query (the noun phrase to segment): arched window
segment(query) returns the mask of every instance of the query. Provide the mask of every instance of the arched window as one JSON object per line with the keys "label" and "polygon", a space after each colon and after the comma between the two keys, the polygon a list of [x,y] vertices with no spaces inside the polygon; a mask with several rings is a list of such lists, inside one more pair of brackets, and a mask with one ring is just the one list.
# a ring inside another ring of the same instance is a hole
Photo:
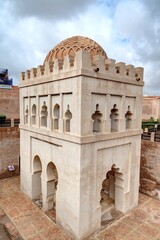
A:
{"label": "arched window", "polygon": [[24,121],[25,119],[25,124],[28,124],[28,105],[26,107],[25,114],[25,118]]}
{"label": "arched window", "polygon": [[67,107],[67,111],[65,113],[65,130],[66,132],[70,132],[70,122],[72,118],[72,114],[70,110],[69,109],[69,104]]}
{"label": "arched window", "polygon": [[128,106],[128,110],[125,115],[126,121],[126,129],[131,129],[132,127],[132,112],[130,110],[130,106]]}
{"label": "arched window", "polygon": [[110,120],[111,118],[111,132],[113,132],[118,131],[119,123],[119,117],[118,110],[116,105],[115,103],[112,110],[111,108]]}
{"label": "arched window", "polygon": [[48,114],[47,109],[46,102],[44,102],[42,107],[41,114],[41,126],[46,127],[47,127],[47,118]]}
{"label": "arched window", "polygon": [[96,110],[92,116],[93,122],[93,132],[101,132],[102,130],[102,119],[103,115],[102,114],[99,110],[99,104],[96,105]]}
{"label": "arched window", "polygon": [[55,129],[59,129],[59,125],[60,111],[60,107],[57,103],[54,107],[53,112],[54,117],[53,128]]}
{"label": "arched window", "polygon": [[37,105],[33,104],[32,109],[32,118],[31,119],[32,125],[35,125],[36,123],[36,106]]}

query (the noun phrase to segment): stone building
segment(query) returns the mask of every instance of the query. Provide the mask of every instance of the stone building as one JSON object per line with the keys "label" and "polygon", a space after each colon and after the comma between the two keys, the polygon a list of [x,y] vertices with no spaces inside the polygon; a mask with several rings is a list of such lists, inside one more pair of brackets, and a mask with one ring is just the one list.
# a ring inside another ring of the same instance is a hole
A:
{"label": "stone building", "polygon": [[109,59],[101,46],[91,39],[77,36],[63,41],[49,52],[42,65],[22,73],[20,87],[20,116],[21,122],[20,126],[21,164],[21,189],[32,199],[42,199],[42,206],[43,210],[56,209],[56,222],[73,235],[75,239],[82,239],[88,236],[101,227],[102,222],[105,218],[110,200],[117,210],[124,213],[137,206],[138,202],[140,155],[141,133],[141,103],[143,83],[143,69],[139,68]]}
{"label": "stone building", "polygon": [[[17,124],[18,124],[19,114],[19,90],[18,86],[16,86],[1,84],[1,80],[0,83],[0,116],[1,114],[5,115],[8,120],[8,123],[6,120],[5,124],[0,123],[0,178],[9,177],[7,176],[12,176],[19,173],[19,167],[20,147],[19,130]],[[15,170],[12,172],[8,172],[8,166],[13,165],[14,165]],[[0,81],[1,79],[1,71],[0,73]],[[15,119],[11,121],[10,119]]]}
{"label": "stone building", "polygon": [[[20,137],[19,128],[17,127],[0,127],[0,179],[3,178],[13,176],[19,174],[19,167],[20,149]],[[11,165],[15,166],[13,171],[9,171],[7,167]]]}
{"label": "stone building", "polygon": [[147,120],[151,119],[152,118],[156,119],[154,120],[160,119],[160,97],[158,96],[143,96],[142,101],[142,119]]}
{"label": "stone building", "polygon": [[6,87],[5,85],[1,85],[0,88],[0,114],[2,114],[6,115],[6,118],[15,119],[19,119],[19,90],[18,86],[7,86],[7,88],[4,87]]}

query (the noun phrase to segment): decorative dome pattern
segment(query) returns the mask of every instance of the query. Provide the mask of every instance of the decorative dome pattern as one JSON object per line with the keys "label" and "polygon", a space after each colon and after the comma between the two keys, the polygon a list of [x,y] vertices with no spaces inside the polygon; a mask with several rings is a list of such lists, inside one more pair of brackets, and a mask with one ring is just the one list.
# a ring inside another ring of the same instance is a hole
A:
{"label": "decorative dome pattern", "polygon": [[85,50],[89,52],[92,60],[95,55],[101,55],[105,57],[106,58],[108,58],[107,55],[101,46],[97,43],[91,39],[86,37],[79,36],[75,36],[65,40],[60,43],[49,52],[44,61],[44,63],[47,62],[52,62],[56,59],[64,59],[64,57],[68,55],[74,57],[76,52],[77,52],[80,50]]}

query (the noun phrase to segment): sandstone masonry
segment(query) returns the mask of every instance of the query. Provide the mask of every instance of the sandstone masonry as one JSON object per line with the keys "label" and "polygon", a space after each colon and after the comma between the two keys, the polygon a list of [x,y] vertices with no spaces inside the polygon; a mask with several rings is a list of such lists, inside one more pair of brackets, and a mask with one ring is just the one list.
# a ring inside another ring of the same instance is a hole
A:
{"label": "sandstone masonry", "polygon": [[[12,176],[16,173],[16,175],[19,171],[19,165],[20,147],[20,138],[19,129],[18,127],[14,127],[12,128],[0,128],[0,178],[2,178]],[[8,170],[8,166],[10,165],[14,165],[15,167],[15,171],[12,173],[11,174]]]}
{"label": "sandstone masonry", "polygon": [[138,205],[141,134],[141,103],[143,83],[143,68],[127,65],[121,62],[117,63],[112,59],[108,59],[107,55],[99,44],[88,38],[76,36],[63,41],[50,51],[45,59],[44,64],[22,73],[20,87],[20,103],[21,169],[21,189],[32,199],[40,199],[43,210],[49,210],[53,208],[56,210],[56,222],[73,235],[75,239],[83,239],[99,229],[107,216],[110,204],[124,214]]}
{"label": "sandstone masonry", "polygon": [[160,143],[142,140],[141,149],[141,158],[140,177],[140,191],[152,197],[160,199]]}
{"label": "sandstone masonry", "polygon": [[0,114],[2,114],[6,115],[6,118],[15,119],[19,119],[19,88],[16,86],[12,86],[11,89],[0,89]]}

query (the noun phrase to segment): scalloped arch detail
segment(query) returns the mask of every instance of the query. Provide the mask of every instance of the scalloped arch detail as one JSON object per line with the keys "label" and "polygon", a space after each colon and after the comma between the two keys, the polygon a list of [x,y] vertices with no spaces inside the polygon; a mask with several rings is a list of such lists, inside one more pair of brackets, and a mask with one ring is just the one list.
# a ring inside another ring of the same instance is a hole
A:
{"label": "scalloped arch detail", "polygon": [[75,37],[68,38],[65,40],[61,42],[50,51],[47,55],[44,61],[44,63],[47,62],[54,62],[54,60],[58,58],[63,60],[65,56],[69,55],[74,57],[76,52],[80,51],[81,50],[85,50],[89,52],[92,60],[95,55],[101,55],[105,57],[106,58],[108,58],[107,55],[104,50],[98,43],[91,39],[86,37],[80,36],[73,36]]}

